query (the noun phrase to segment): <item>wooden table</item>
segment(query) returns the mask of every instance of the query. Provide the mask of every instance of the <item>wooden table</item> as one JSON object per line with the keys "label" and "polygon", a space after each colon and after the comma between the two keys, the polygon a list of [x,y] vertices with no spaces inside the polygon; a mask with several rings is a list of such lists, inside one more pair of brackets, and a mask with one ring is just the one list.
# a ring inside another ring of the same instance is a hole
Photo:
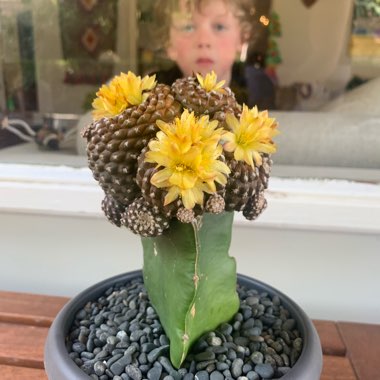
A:
{"label": "wooden table", "polygon": [[[68,300],[68,298],[9,292],[0,292],[0,380],[46,380],[47,377],[44,370],[43,357],[44,344],[49,327],[57,313]],[[380,379],[380,325],[363,324],[343,322],[321,321],[314,321],[322,343],[324,358],[324,365],[321,380],[373,380]]]}

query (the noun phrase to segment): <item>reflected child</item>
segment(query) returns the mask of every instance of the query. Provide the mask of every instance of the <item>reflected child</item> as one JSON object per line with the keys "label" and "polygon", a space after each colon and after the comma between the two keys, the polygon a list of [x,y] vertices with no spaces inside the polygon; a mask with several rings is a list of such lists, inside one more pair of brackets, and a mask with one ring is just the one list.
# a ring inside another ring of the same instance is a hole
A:
{"label": "reflected child", "polygon": [[[251,66],[249,72],[244,65],[237,63],[243,49],[246,49],[251,36],[254,10],[252,0],[167,0],[157,4],[169,22],[162,24],[159,33],[165,42],[165,54],[176,64],[170,70],[157,72],[157,78],[159,82],[170,84],[180,77],[189,76],[199,72],[203,76],[212,70],[217,74],[218,80],[225,80],[225,85],[230,86],[235,93],[239,102],[246,103],[250,106],[257,104],[259,107],[272,108],[272,104],[258,104],[263,89],[254,86],[250,89],[250,78],[246,74],[252,72]],[[270,97],[274,98],[273,84],[263,71],[265,86],[269,89]],[[262,77],[259,81],[262,85]]]}

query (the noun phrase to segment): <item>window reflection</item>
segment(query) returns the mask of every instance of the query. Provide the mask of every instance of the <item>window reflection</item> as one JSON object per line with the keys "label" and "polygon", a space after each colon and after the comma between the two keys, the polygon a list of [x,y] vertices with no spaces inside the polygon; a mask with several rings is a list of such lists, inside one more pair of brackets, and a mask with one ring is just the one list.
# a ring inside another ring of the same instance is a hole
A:
{"label": "window reflection", "polygon": [[[3,127],[0,131],[0,163],[9,152],[5,150],[34,143],[38,153],[56,149],[60,154],[74,154],[78,151],[76,136],[83,115],[88,115],[94,95],[100,85],[121,71],[133,70],[142,75],[170,70],[174,64],[167,57],[162,36],[167,25],[162,23],[162,12],[168,10],[162,4],[176,4],[174,0],[159,1],[147,0],[58,0],[0,0],[0,115]],[[253,34],[236,60],[238,69],[249,67],[264,71],[275,87],[274,109],[281,111],[347,112],[375,114],[374,106],[352,105],[355,97],[364,97],[368,87],[374,94],[380,75],[380,0],[313,0],[251,0],[249,15]],[[243,86],[234,88],[238,97],[244,95],[246,81]],[[23,127],[19,121],[26,123],[33,132]]]}

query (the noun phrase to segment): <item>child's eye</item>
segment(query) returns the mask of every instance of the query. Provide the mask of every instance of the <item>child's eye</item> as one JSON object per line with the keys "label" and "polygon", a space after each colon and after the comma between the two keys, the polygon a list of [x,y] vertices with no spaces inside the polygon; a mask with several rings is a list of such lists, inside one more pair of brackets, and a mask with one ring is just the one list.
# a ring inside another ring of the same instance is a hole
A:
{"label": "child's eye", "polygon": [[192,32],[194,29],[194,25],[190,23],[188,24],[181,25],[180,30],[184,32]]}
{"label": "child's eye", "polygon": [[214,29],[217,31],[223,31],[227,29],[228,29],[226,25],[221,23],[215,23],[214,25]]}

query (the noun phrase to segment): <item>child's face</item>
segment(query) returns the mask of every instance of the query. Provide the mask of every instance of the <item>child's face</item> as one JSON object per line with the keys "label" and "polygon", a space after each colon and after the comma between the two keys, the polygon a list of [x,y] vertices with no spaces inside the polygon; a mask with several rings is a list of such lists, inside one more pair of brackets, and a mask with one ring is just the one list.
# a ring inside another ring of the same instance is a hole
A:
{"label": "child's face", "polygon": [[193,14],[179,13],[173,15],[173,20],[170,32],[170,39],[167,51],[169,58],[176,62],[184,75],[189,77],[194,72],[204,75],[212,70],[216,72],[219,80],[225,80],[228,85],[230,81],[231,71],[237,52],[241,50],[241,31],[238,20],[234,14],[230,6],[222,0],[217,0],[204,3],[200,9],[195,9]]}

